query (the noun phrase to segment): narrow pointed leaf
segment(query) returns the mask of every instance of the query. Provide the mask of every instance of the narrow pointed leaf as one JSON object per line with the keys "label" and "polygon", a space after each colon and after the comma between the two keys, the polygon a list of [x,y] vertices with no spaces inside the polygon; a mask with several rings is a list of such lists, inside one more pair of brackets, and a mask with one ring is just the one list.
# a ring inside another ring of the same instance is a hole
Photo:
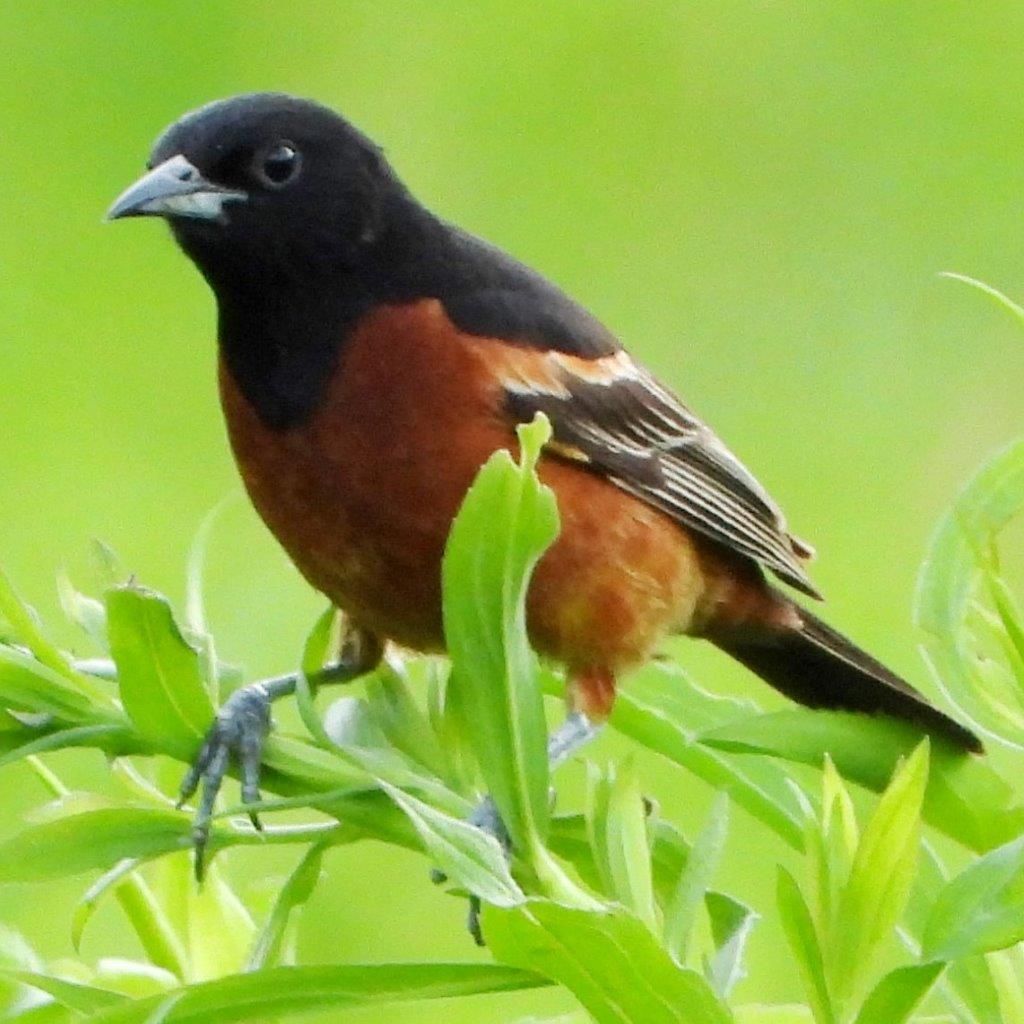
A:
{"label": "narrow pointed leaf", "polygon": [[267,920],[254,941],[247,965],[249,971],[277,965],[287,928],[295,913],[312,895],[320,876],[324,846],[316,843],[306,851],[278,894]]}
{"label": "narrow pointed leaf", "polygon": [[133,858],[125,858],[114,865],[92,884],[79,900],[72,914],[71,939],[75,952],[80,952],[80,947],[85,928],[95,911],[102,897],[139,866],[140,860]]}
{"label": "narrow pointed leaf", "polygon": [[57,578],[58,595],[65,615],[93,640],[97,647],[104,652],[107,648],[106,619],[106,611],[102,602],[79,592],[66,574],[62,573]]}
{"label": "narrow pointed leaf", "polygon": [[0,843],[0,882],[48,881],[94,869],[107,870],[125,858],[149,858],[163,853],[189,848],[191,825],[186,814],[149,809],[102,807],[63,816],[28,827]]}
{"label": "narrow pointed leaf", "polygon": [[188,943],[191,965],[191,977],[197,980],[213,979],[242,969],[246,963],[256,934],[256,928],[249,912],[216,864],[209,864],[202,887],[190,885],[187,890],[188,912]]}
{"label": "narrow pointed leaf", "polygon": [[470,738],[488,788],[517,849],[527,854],[542,846],[548,815],[548,775],[545,720],[534,657],[526,640],[525,597],[531,571],[558,533],[558,515],[553,493],[539,482],[534,471],[541,448],[551,433],[546,420],[519,429],[522,463],[517,465],[507,451],[497,451],[478,474],[453,524],[443,561],[444,627],[453,666],[452,687],[459,690],[460,713],[471,726]]}
{"label": "narrow pointed leaf", "polygon": [[99,746],[109,751],[114,751],[131,744],[132,736],[131,730],[127,723],[105,722],[92,725],[75,726],[70,728],[47,733],[13,748],[0,755],[0,767],[43,753],[72,747]]}
{"label": "narrow pointed leaf", "polygon": [[444,814],[412,796],[384,783],[383,787],[394,802],[408,815],[429,854],[447,876],[488,903],[500,906],[511,906],[523,901],[523,894],[511,876],[505,855],[497,841],[477,827]]}
{"label": "narrow pointed leaf", "polygon": [[928,958],[952,960],[1006,948],[1024,940],[1024,836],[992,851],[970,864],[940,891],[933,905],[924,931],[922,954]]}
{"label": "narrow pointed leaf", "polygon": [[779,867],[777,882],[777,903],[783,928],[800,970],[807,999],[817,1024],[835,1024],[836,1019],[832,1006],[819,939],[807,905],[799,886],[790,873]]}
{"label": "narrow pointed leaf", "polygon": [[[884,790],[900,758],[908,756],[920,741],[922,732],[909,724],[845,712],[794,709],[733,722],[702,735],[702,742],[723,750],[765,754],[820,768],[827,753],[844,778],[877,792]],[[1017,792],[997,772],[987,759],[961,753],[940,740],[933,742],[927,792],[922,812],[926,822],[970,848],[981,852],[1006,842],[1024,830],[1024,807]]]}
{"label": "narrow pointed leaf", "polygon": [[705,904],[710,921],[715,950],[713,958],[706,964],[705,973],[716,992],[724,999],[729,995],[733,988],[745,975],[743,960],[747,941],[760,916],[751,908],[731,897],[715,891],[708,891],[705,895]]}
{"label": "narrow pointed leaf", "polygon": [[149,997],[103,1010],[88,1017],[88,1024],[150,1024],[157,1019],[163,1024],[233,1024],[246,1021],[286,1019],[298,1015],[417,1000],[444,999],[484,993],[515,991],[540,987],[548,983],[536,974],[488,964],[382,964],[369,966],[339,965],[274,968],[234,975],[186,987],[168,995]]}
{"label": "narrow pointed leaf", "polygon": [[486,908],[483,929],[494,956],[506,963],[544,974],[569,989],[599,1024],[730,1024],[732,1017],[703,977],[694,971],[679,968],[642,922],[624,909],[595,912],[566,907],[549,901],[535,900],[513,909]]}
{"label": "narrow pointed leaf", "polygon": [[614,897],[615,887],[609,859],[609,851],[607,830],[609,802],[612,782],[610,771],[605,771],[595,764],[587,763],[586,812],[585,816],[588,845],[584,855],[592,856],[596,869],[595,888],[600,889],[610,898]]}
{"label": "narrow pointed leaf", "polygon": [[86,723],[103,717],[87,694],[73,685],[66,676],[55,671],[21,650],[0,645],[0,704],[16,710],[31,713],[48,713],[63,721],[71,723]]}
{"label": "narrow pointed leaf", "polygon": [[855,1024],[903,1024],[928,993],[944,967],[944,963],[934,962],[897,968],[884,976],[868,997],[857,1016]]}
{"label": "narrow pointed leaf", "polygon": [[680,876],[674,897],[665,915],[665,944],[671,955],[680,963],[685,963],[691,935],[696,924],[698,913],[724,847],[728,829],[728,796],[719,793],[713,804],[707,820],[693,845],[685,867]]}
{"label": "narrow pointed leaf", "polygon": [[833,992],[840,1006],[860,996],[882,944],[892,936],[908,900],[917,857],[920,812],[928,776],[928,744],[926,740],[898,770],[880,800],[862,835],[847,884],[839,897],[831,964],[834,970]]}
{"label": "narrow pointed leaf", "polygon": [[982,570],[976,558],[976,548],[992,539],[1024,506],[1024,440],[1018,440],[990,460],[965,487],[935,533],[919,577],[915,602],[915,621],[929,634],[925,648],[938,685],[954,702],[982,726],[1020,748],[1024,745],[1024,734],[1019,723],[1022,708],[1019,704],[1007,714],[992,705],[986,698],[986,689],[968,627],[972,602]]}
{"label": "narrow pointed leaf", "polygon": [[639,780],[634,764],[630,759],[620,767],[608,795],[606,829],[607,855],[614,896],[621,904],[629,909],[655,933],[657,929],[657,916],[654,898],[650,850],[648,842],[646,814]]}
{"label": "narrow pointed leaf", "polygon": [[764,758],[741,757],[703,743],[703,734],[733,721],[750,718],[757,709],[751,702],[709,695],[677,666],[652,663],[630,677],[629,684],[618,696],[610,724],[621,733],[670,760],[714,788],[727,791],[736,804],[774,830],[795,849],[803,848],[803,820],[790,777],[781,767]]}
{"label": "narrow pointed leaf", "polygon": [[126,997],[114,991],[70,981],[39,972],[0,969],[0,973],[9,978],[47,993],[64,1006],[83,1014],[91,1014],[109,1007],[118,1005],[126,1001]]}

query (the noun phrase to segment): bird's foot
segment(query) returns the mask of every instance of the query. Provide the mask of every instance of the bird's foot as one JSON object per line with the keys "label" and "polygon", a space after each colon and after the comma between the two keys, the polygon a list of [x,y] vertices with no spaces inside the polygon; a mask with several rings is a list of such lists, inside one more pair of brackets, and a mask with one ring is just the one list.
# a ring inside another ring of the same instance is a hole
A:
{"label": "bird's foot", "polygon": [[[202,879],[205,863],[205,856],[215,802],[233,758],[238,762],[241,775],[241,793],[243,804],[254,804],[260,801],[259,783],[264,745],[271,727],[271,704],[277,699],[294,693],[298,684],[298,675],[294,673],[250,684],[235,691],[221,707],[181,785],[178,803],[179,808],[201,787],[199,804],[194,819],[192,837],[195,853],[195,873],[198,880]],[[352,625],[346,634],[339,659],[308,678],[313,685],[349,682],[370,671],[377,665],[383,654],[383,643],[374,635]],[[255,828],[260,829],[261,824],[255,811],[250,811],[250,818]]]}
{"label": "bird's foot", "polygon": [[[271,725],[270,705],[277,694],[271,690],[272,679],[243,687],[232,694],[220,709],[204,740],[197,756],[181,783],[178,804],[179,808],[201,787],[200,798],[193,825],[192,838],[195,851],[195,874],[199,881],[203,876],[206,849],[215,802],[233,757],[237,759],[242,775],[241,795],[244,803],[250,804],[260,801],[259,782],[263,747]],[[261,825],[256,812],[249,812],[254,828],[260,829]]]}
{"label": "bird's foot", "polygon": [[[599,735],[601,726],[589,720],[585,714],[579,711],[570,713],[560,727],[549,737],[547,751],[550,768],[555,769],[582,747]],[[492,796],[487,796],[477,806],[468,819],[469,823],[475,825],[497,840],[507,859],[511,862],[512,850],[512,841]],[[480,923],[481,907],[480,897],[470,893],[467,927],[475,943],[480,946],[485,945]],[[436,884],[442,884],[447,881],[447,875],[436,869],[431,872],[431,879]]]}
{"label": "bird's foot", "polygon": [[[492,797],[487,796],[477,806],[469,818],[469,823],[476,826],[496,840],[501,848],[507,861],[511,861],[512,845],[510,836]],[[482,906],[480,898],[474,894],[470,894],[467,918],[467,929],[477,946],[483,947],[485,943],[481,926],[481,918]]]}

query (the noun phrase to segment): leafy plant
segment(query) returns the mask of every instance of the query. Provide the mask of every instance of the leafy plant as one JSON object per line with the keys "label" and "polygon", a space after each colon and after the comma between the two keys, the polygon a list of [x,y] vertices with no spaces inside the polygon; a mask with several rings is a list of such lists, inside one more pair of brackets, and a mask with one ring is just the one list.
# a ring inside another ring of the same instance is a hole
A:
{"label": "leafy plant", "polygon": [[[320,715],[311,683],[333,644],[335,614],[321,616],[296,659],[303,733],[273,732],[265,756],[264,832],[254,830],[243,807],[220,808],[211,829],[207,881],[197,890],[189,869],[191,817],[173,806],[173,780],[161,760],[189,761],[223,691],[241,682],[240,672],[220,662],[201,607],[201,553],[190,559],[187,626],[179,625],[166,599],[132,581],[112,587],[99,601],[61,580],[62,607],[101,652],[81,663],[60,650],[2,577],[0,607],[13,641],[0,649],[0,766],[25,761],[54,796],[0,846],[0,882],[41,882],[92,874],[68,923],[77,946],[98,905],[112,895],[139,939],[147,960],[44,963],[18,935],[0,933],[0,975],[9,1018],[31,1021],[182,1022],[283,1019],[321,1009],[341,1018],[350,1007],[561,985],[596,1022],[896,1024],[940,1012],[963,1024],[1013,1020],[1024,999],[1019,970],[1024,936],[1024,813],[1012,772],[1000,775],[991,759],[965,757],[897,722],[795,709],[766,715],[750,702],[712,696],[675,666],[656,661],[628,681],[610,723],[614,730],[720,792],[692,843],[643,796],[643,774],[635,761],[588,765],[586,798],[580,810],[550,811],[544,695],[559,695],[562,680],[537,663],[526,641],[524,599],[532,568],[558,533],[556,502],[533,472],[549,430],[543,419],[520,431],[518,459],[499,451],[482,470],[453,528],[444,566],[445,624],[452,664],[391,661]],[[1005,452],[967,488],[937,536],[922,576],[917,609],[939,684],[990,734],[1010,743],[1002,762],[1018,768],[1024,627],[995,553],[995,534],[1024,504],[1024,445]],[[315,896],[323,862],[363,839],[419,850],[443,873],[453,897],[483,901],[483,932],[494,962],[296,966],[291,938],[304,905]],[[776,908],[754,909],[716,887],[719,867],[727,862],[731,804],[781,839],[798,871],[779,866]],[[805,1005],[764,1006],[756,977],[745,981],[747,944],[760,916],[779,920],[792,953],[792,992],[802,991]],[[299,861],[262,914],[251,909],[222,868],[234,847],[297,845]],[[47,756],[66,747],[98,749],[114,766],[112,793],[68,793]],[[511,852],[468,821],[483,794],[490,793],[512,840]],[[871,811],[858,813],[850,783],[882,794]],[[921,835],[930,828],[945,839],[942,859]],[[282,811],[302,813],[302,823],[277,824]],[[820,785],[805,789],[809,766],[821,770]],[[987,686],[999,658],[1001,689]],[[944,861],[965,865],[951,877]]]}

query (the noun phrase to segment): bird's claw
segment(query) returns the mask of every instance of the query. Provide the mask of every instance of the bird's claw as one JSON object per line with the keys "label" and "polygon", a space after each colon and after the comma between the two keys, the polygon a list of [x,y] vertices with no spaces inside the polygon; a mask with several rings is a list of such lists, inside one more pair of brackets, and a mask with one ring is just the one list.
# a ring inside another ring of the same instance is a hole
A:
{"label": "bird's claw", "polygon": [[[469,817],[468,822],[497,840],[507,860],[511,860],[512,848],[511,839],[493,799],[489,795],[480,802]],[[467,920],[467,929],[477,946],[485,946],[480,920],[482,907],[480,897],[470,893]],[[430,873],[430,879],[436,886],[448,882],[448,877],[441,869],[433,868]]]}
{"label": "bird's claw", "polygon": [[[215,803],[232,758],[237,758],[242,778],[241,793],[243,803],[252,804],[260,801],[259,782],[263,746],[270,727],[270,710],[272,698],[264,684],[256,683],[237,690],[222,706],[180,788],[178,803],[179,808],[200,788],[200,798],[193,825],[192,840],[195,852],[195,876],[200,882],[203,876],[206,850]],[[255,828],[263,828],[256,813],[252,810],[249,816]]]}

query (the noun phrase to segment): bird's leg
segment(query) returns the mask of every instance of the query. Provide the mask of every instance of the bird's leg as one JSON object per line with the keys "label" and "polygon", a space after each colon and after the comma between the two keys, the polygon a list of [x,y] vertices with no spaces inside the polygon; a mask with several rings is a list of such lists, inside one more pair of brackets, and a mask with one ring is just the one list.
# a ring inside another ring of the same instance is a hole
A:
{"label": "bird's leg", "polygon": [[[554,770],[598,736],[611,711],[615,695],[615,676],[607,670],[592,669],[571,675],[566,687],[567,715],[563,722],[548,738],[547,755],[550,770]],[[493,798],[489,795],[481,801],[468,820],[497,840],[507,856],[511,855],[512,843]],[[477,945],[484,945],[480,922],[481,904],[478,897],[470,894],[467,927]]]}
{"label": "bird's leg", "polygon": [[[194,820],[192,836],[195,849],[195,872],[198,879],[202,878],[206,845],[216,798],[233,756],[237,761],[242,775],[241,792],[243,802],[248,804],[260,801],[259,782],[263,747],[271,726],[271,703],[294,693],[298,683],[298,673],[292,673],[247,685],[234,692],[219,710],[192,765],[181,783],[178,806],[182,806],[201,786],[201,794]],[[338,660],[309,678],[314,685],[349,682],[372,670],[379,663],[384,646],[378,637],[359,628],[350,626],[344,638]],[[256,829],[262,827],[254,811],[249,815]]]}

